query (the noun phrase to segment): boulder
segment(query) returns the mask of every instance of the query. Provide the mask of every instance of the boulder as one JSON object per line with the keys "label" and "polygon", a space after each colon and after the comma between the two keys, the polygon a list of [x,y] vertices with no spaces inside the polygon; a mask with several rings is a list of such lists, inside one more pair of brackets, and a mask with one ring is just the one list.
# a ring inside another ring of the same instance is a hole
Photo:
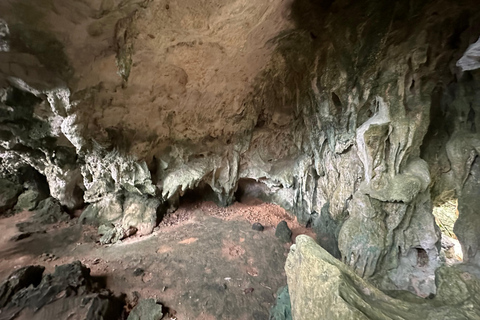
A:
{"label": "boulder", "polygon": [[124,201],[123,208],[124,213],[122,221],[122,226],[124,230],[128,230],[132,228],[136,229],[140,235],[146,235],[152,233],[157,223],[157,209],[160,205],[160,201],[157,199],[144,196],[139,196],[132,194]]}
{"label": "boulder", "polygon": [[29,287],[31,285],[36,286],[40,283],[42,279],[42,275],[46,267],[40,266],[28,266],[19,269],[12,273],[0,286],[0,309],[5,307],[10,301],[14,295],[22,289]]}
{"label": "boulder", "polygon": [[60,221],[64,221],[69,219],[69,214],[65,213],[57,199],[51,197],[41,201],[38,205],[35,211],[33,218],[36,222],[43,224],[50,224],[55,223]]}
{"label": "boulder", "polygon": [[283,242],[287,243],[291,242],[292,232],[288,226],[286,221],[282,221],[277,225],[275,233],[276,237],[280,239]]}
{"label": "boulder", "polygon": [[360,277],[353,271],[322,248],[311,238],[304,235],[299,235],[290,250],[285,267],[291,302],[293,319],[298,320],[345,320],[366,320],[370,319],[389,320],[433,320],[444,319],[455,320],[480,319],[480,280],[461,266],[439,268],[436,273],[437,295],[431,299],[423,299],[405,291],[397,291],[388,295]]}
{"label": "boulder", "polygon": [[89,205],[84,211],[79,219],[79,223],[87,223],[102,226],[98,233],[103,235],[101,243],[109,243],[114,242],[138,232],[139,234],[144,235],[151,234],[158,221],[157,210],[161,203],[158,199],[133,193],[130,193],[125,196],[111,194],[104,197],[101,201]]}
{"label": "boulder", "polygon": [[42,196],[38,191],[32,190],[27,190],[21,194],[18,198],[18,200],[15,206],[15,211],[19,212],[25,210],[30,211],[34,210],[37,206],[40,200],[42,200]]}
{"label": "boulder", "polygon": [[13,273],[7,281],[7,285],[3,284],[0,290],[6,289],[7,294],[1,296],[3,308],[0,319],[13,319],[19,314],[20,318],[37,320],[46,319],[53,319],[65,320],[69,319],[90,320],[119,319],[123,309],[123,302],[107,290],[101,289],[90,275],[90,270],[78,261],[72,263],[55,267],[55,271],[42,277],[44,267],[34,266],[27,267]]}
{"label": "boulder", "polygon": [[51,197],[47,198],[47,199],[40,201],[31,219],[27,221],[21,222],[16,225],[20,232],[27,234],[31,233],[40,232],[45,232],[45,226],[51,224],[56,223],[62,221],[66,221],[70,219],[70,217],[62,208],[58,200]]}
{"label": "boulder", "polygon": [[4,214],[8,210],[13,208],[17,201],[18,197],[22,190],[21,186],[10,181],[6,179],[0,179],[0,214]]}

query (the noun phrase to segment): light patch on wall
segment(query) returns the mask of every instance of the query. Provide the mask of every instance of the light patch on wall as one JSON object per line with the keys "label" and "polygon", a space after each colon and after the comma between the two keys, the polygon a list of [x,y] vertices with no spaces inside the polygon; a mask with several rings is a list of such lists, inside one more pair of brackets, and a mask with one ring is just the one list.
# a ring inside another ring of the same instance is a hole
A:
{"label": "light patch on wall", "polygon": [[453,260],[463,261],[463,255],[460,243],[457,238],[453,230],[456,221],[458,217],[457,200],[451,200],[433,208],[433,214],[435,217],[436,224],[438,225],[442,233],[442,246],[445,250],[445,255],[447,259],[455,259]]}
{"label": "light patch on wall", "polygon": [[9,30],[8,25],[3,19],[0,19],[0,52],[8,52],[10,49],[9,43],[8,39],[10,34]]}

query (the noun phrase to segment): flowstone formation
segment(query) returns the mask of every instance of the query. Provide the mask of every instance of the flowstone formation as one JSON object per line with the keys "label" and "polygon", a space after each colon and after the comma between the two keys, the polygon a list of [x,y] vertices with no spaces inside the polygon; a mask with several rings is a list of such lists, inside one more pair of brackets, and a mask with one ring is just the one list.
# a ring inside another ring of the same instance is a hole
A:
{"label": "flowstone formation", "polygon": [[19,187],[5,201],[10,208],[22,190],[38,190],[17,172],[29,168],[45,179],[50,194],[69,212],[87,206],[79,220],[98,225],[106,244],[135,233],[150,234],[166,210],[175,210],[186,191],[199,190],[222,205],[232,204],[236,193],[248,193],[282,206],[317,231],[319,243],[359,275],[385,290],[407,290],[423,298],[436,293],[435,270],[442,265],[441,235],[432,215],[432,203],[458,197],[460,215],[456,228],[467,261],[478,265],[479,244],[477,215],[479,160],[478,45],[480,13],[474,0],[440,1],[321,0],[261,1],[112,0],[71,2],[46,0],[34,5],[15,0],[0,3],[0,149],[2,177]]}

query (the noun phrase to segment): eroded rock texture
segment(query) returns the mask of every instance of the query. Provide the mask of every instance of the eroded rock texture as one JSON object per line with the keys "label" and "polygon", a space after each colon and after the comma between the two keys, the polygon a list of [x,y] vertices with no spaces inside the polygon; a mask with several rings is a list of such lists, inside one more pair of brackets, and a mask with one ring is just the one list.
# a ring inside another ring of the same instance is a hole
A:
{"label": "eroded rock texture", "polygon": [[0,319],[5,320],[20,319],[71,319],[86,320],[119,319],[122,314],[124,301],[120,298],[116,297],[108,290],[100,287],[94,278],[90,276],[90,270],[78,261],[69,264],[56,266],[53,273],[42,276],[45,266],[29,266],[19,269],[10,275],[8,279],[0,285],[0,304],[1,310]]}
{"label": "eroded rock texture", "polygon": [[14,0],[0,3],[0,49],[1,155],[3,176],[20,184],[17,172],[27,165],[46,177],[51,195],[69,210],[89,204],[81,220],[95,223],[118,231],[137,230],[144,234],[151,232],[165,208],[175,207],[186,190],[201,189],[223,205],[231,204],[237,191],[250,193],[279,204],[297,216],[301,222],[320,229],[321,243],[363,277],[386,289],[405,289],[424,297],[436,292],[434,269],[440,266],[440,235],[432,214],[432,202],[460,196],[460,216],[457,227],[468,260],[478,264],[476,255],[480,241],[477,234],[478,154],[478,63],[479,11],[474,0],[446,1],[312,0],[228,1],[132,0],[74,1],[46,0],[37,5]]}
{"label": "eroded rock texture", "polygon": [[436,273],[438,290],[435,299],[422,299],[407,292],[396,292],[395,297],[391,297],[365,281],[315,243],[311,238],[302,235],[297,238],[297,244],[293,246],[286,263],[286,270],[288,278],[288,288],[291,298],[293,319],[301,320],[306,319],[316,320],[327,319],[338,320],[343,319],[362,320],[373,319],[384,320],[449,319],[454,320],[479,319],[480,313],[478,295],[480,288],[480,280],[464,270],[460,266],[439,268]]}

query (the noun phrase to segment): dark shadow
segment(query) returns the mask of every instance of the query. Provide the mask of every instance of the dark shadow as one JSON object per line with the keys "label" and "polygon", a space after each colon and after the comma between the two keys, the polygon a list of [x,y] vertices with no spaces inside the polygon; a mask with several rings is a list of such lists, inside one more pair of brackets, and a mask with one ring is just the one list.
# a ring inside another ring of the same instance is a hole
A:
{"label": "dark shadow", "polygon": [[237,189],[234,195],[236,201],[247,204],[252,205],[256,205],[261,204],[265,202],[270,202],[268,194],[270,193],[270,189],[263,183],[254,179],[248,178],[243,178],[238,181]]}
{"label": "dark shadow", "polygon": [[92,280],[93,284],[93,286],[97,289],[104,289],[107,287],[107,283],[108,275],[104,274],[101,275],[91,276],[90,276]]}
{"label": "dark shadow", "polygon": [[416,248],[417,254],[417,266],[422,267],[428,266],[429,262],[429,258],[427,252],[422,248]]}
{"label": "dark shadow", "polygon": [[213,190],[209,185],[202,181],[193,189],[186,190],[182,196],[180,196],[179,205],[187,205],[203,201],[212,201],[216,203],[218,200],[218,198]]}

